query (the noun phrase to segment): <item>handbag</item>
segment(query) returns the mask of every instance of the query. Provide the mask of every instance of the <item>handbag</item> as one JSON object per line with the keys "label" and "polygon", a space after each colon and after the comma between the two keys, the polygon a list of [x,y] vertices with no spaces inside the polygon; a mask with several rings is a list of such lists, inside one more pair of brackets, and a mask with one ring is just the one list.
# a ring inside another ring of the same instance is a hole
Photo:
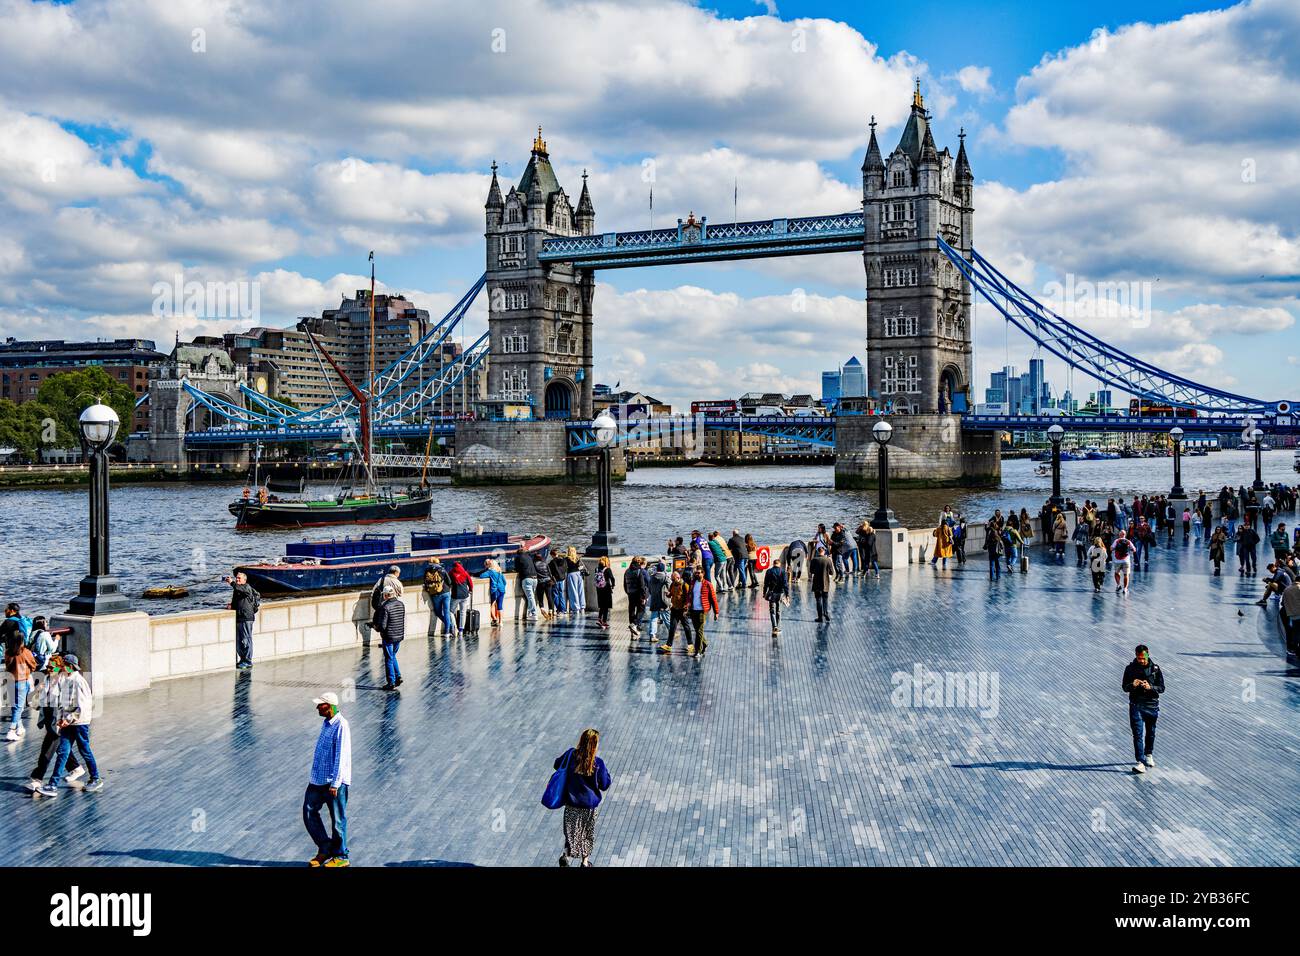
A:
{"label": "handbag", "polygon": [[563,765],[552,774],[544,791],[541,801],[544,806],[549,809],[558,809],[564,805],[564,794],[569,766],[574,751],[571,749],[566,753]]}

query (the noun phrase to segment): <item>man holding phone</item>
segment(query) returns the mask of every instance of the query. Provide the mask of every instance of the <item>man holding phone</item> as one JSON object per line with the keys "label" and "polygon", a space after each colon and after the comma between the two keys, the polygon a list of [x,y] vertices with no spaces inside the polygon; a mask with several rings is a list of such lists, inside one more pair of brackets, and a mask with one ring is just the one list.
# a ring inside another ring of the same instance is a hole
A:
{"label": "man holding phone", "polygon": [[1148,646],[1139,644],[1135,649],[1135,659],[1126,666],[1123,676],[1122,687],[1129,696],[1129,711],[1136,762],[1132,772],[1139,774],[1145,773],[1146,769],[1155,765],[1153,755],[1156,724],[1159,712],[1159,699],[1166,689],[1161,668],[1150,659]]}

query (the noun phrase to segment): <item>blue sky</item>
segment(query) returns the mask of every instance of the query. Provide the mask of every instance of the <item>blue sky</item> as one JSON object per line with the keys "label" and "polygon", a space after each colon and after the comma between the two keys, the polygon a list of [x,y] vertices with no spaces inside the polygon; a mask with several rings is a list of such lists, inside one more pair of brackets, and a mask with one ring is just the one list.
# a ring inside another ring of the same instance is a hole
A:
{"label": "blue sky", "polygon": [[[543,0],[466,4],[399,1],[357,12],[344,0],[322,0],[318,30],[304,34],[294,3],[268,0],[235,17],[218,0],[86,0],[66,5],[0,0],[0,328],[7,336],[184,336],[233,328],[237,321],[151,314],[152,284],[174,276],[259,282],[263,324],[284,324],[332,305],[361,281],[369,248],[376,248],[381,280],[439,314],[482,272],[482,211],[488,163],[498,160],[506,187],[520,175],[536,125],[542,123],[561,182],[575,199],[587,167],[600,231],[645,227],[644,161],[657,162],[656,222],[693,212],[730,220],[733,183],[739,183],[740,219],[839,211],[856,206],[868,116],[879,116],[882,147],[893,149],[918,74],[943,148],[964,125],[976,178],[976,246],[1038,295],[1063,280],[1146,282],[1153,290],[1149,314],[1070,315],[1125,348],[1180,372],[1269,398],[1297,397],[1296,275],[1300,275],[1297,26],[1295,4],[1272,0],[1234,6],[1188,3],[951,3],[729,2],[554,3]],[[605,272],[597,299],[597,378],[640,387],[673,401],[756,388],[817,391],[820,371],[862,351],[862,263],[849,255],[742,264]],[[983,309],[977,312],[977,392],[1005,359],[1024,367],[1031,347]],[[809,314],[792,317],[788,303],[795,289],[814,297]],[[804,56],[789,55],[795,29],[808,31]],[[488,50],[498,30],[508,47]]]}

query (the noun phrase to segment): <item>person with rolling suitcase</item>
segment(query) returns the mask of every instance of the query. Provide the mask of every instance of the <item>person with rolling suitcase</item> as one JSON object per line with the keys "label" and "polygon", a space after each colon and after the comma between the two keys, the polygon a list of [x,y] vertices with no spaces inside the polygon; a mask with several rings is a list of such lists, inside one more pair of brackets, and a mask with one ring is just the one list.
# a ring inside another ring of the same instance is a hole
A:
{"label": "person with rolling suitcase", "polygon": [[464,615],[464,625],[461,633],[477,635],[480,627],[480,612],[473,605],[473,581],[471,577],[469,582],[468,595],[467,599],[468,605]]}

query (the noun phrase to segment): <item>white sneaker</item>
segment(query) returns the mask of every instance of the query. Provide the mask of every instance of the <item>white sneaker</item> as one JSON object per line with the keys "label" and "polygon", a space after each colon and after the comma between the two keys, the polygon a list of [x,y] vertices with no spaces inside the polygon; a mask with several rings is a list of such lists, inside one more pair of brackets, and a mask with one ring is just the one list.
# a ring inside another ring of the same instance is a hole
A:
{"label": "white sneaker", "polygon": [[16,727],[11,727],[4,739],[11,742],[16,741],[20,738]]}
{"label": "white sneaker", "polygon": [[86,770],[83,766],[79,766],[67,773],[65,780],[69,782],[75,781],[86,774]]}
{"label": "white sneaker", "polygon": [[42,786],[43,781],[38,779],[30,779],[25,785],[28,790],[35,792],[38,788]]}
{"label": "white sneaker", "polygon": [[1133,772],[1137,774],[1144,774],[1146,769],[1143,763],[1139,762],[1133,767]]}
{"label": "white sneaker", "polygon": [[1153,756],[1148,755],[1144,758],[1144,762],[1147,767],[1152,768],[1155,766],[1155,762]]}
{"label": "white sneaker", "polygon": [[26,736],[26,730],[24,725],[20,723],[17,727],[18,737],[21,738]]}

